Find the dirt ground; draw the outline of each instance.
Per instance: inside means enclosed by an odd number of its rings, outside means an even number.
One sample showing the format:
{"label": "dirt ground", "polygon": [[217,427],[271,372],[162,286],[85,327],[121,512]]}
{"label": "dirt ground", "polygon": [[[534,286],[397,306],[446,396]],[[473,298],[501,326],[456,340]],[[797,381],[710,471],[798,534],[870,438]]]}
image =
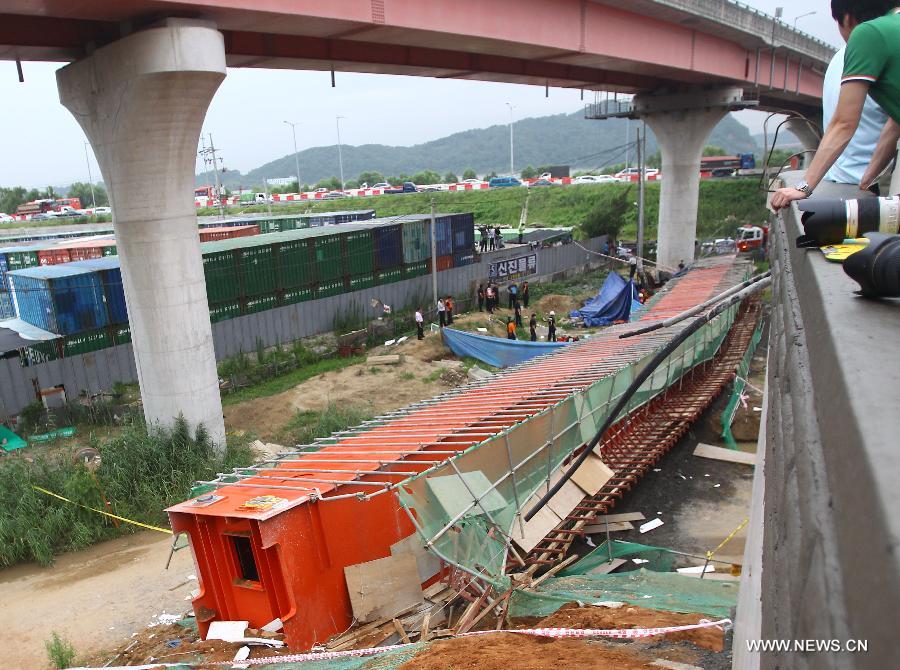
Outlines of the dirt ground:
{"label": "dirt ground", "polygon": [[116,646],[133,634],[143,630],[161,613],[183,613],[191,608],[185,598],[198,583],[189,577],[196,573],[189,550],[185,549],[175,553],[168,571],[164,570],[171,544],[171,537],[148,531],[99,544],[83,551],[62,555],[48,568],[31,565],[22,565],[0,571],[0,610],[4,615],[3,638],[16,644],[4,644],[4,667],[36,670],[49,667],[44,644],[54,630],[74,645],[79,659]]}

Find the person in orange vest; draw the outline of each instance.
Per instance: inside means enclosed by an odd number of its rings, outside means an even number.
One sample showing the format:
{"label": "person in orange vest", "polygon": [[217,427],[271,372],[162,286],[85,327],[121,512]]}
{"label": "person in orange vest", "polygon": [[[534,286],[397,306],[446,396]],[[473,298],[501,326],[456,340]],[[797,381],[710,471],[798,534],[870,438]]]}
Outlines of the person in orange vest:
{"label": "person in orange vest", "polygon": [[517,340],[516,333],[516,327],[514,322],[512,318],[508,316],[507,329],[507,338],[511,340]]}
{"label": "person in orange vest", "polygon": [[453,321],[453,309],[454,307],[452,297],[448,295],[445,301],[445,306],[447,314],[447,325],[452,325]]}

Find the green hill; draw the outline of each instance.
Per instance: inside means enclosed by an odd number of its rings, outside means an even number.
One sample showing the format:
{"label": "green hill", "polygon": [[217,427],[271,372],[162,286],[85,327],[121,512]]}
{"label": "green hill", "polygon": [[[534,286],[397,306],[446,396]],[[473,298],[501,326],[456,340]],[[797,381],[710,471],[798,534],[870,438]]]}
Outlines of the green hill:
{"label": "green hill", "polygon": [[[349,180],[366,171],[376,171],[386,176],[413,173],[429,169],[442,173],[451,171],[458,175],[470,167],[481,175],[494,171],[503,174],[509,170],[509,130],[507,125],[496,125],[487,128],[464,131],[425,143],[407,147],[373,144],[343,147],[344,175]],[[624,144],[633,141],[637,123],[632,121],[626,134],[626,120],[614,119],[603,121],[585,120],[581,109],[574,113],[523,119],[515,123],[515,157],[517,171],[527,166],[570,165],[573,170],[597,168],[625,161]],[[308,148],[299,154],[301,182],[310,184],[339,174],[337,145]],[[230,188],[261,186],[265,177],[285,177],[295,173],[294,154],[289,154],[243,174],[237,170],[224,173],[224,185]],[[758,151],[757,145],[746,127],[729,114],[714,130],[708,144],[720,146],[730,153]],[[648,155],[657,152],[656,140],[650,132],[647,142]],[[206,176],[200,173],[197,184],[206,183]]]}

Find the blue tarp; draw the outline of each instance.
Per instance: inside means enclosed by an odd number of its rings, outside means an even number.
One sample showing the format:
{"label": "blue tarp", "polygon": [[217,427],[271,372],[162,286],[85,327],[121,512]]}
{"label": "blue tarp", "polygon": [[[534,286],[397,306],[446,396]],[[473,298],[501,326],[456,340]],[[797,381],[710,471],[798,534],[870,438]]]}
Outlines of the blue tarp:
{"label": "blue tarp", "polygon": [[640,307],[637,290],[633,282],[625,279],[617,273],[610,272],[598,294],[587,302],[583,307],[570,313],[570,317],[582,319],[586,327],[592,327],[609,325],[617,321],[628,321],[632,312]]}
{"label": "blue tarp", "polygon": [[504,339],[471,333],[445,327],[442,331],[444,341],[458,357],[469,356],[495,367],[506,367],[518,364],[539,356],[553,351],[567,344],[552,342],[536,342]]}

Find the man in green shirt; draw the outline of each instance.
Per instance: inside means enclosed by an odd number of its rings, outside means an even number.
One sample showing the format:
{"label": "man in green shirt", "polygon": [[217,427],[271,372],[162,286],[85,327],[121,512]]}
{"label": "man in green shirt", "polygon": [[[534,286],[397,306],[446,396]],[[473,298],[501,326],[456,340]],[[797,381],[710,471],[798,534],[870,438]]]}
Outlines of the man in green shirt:
{"label": "man in green shirt", "polygon": [[[781,188],[773,194],[772,205],[776,210],[788,206],[792,201],[808,198],[831,166],[843,152],[856,130],[867,94],[871,96],[889,116],[872,159],[860,183],[860,189],[868,189],[894,155],[900,136],[900,7],[895,6],[896,0],[831,0],[832,14],[837,23],[842,36],[847,42],[840,97],[833,118],[805,175],[805,179],[792,188]],[[890,193],[900,192],[900,170],[895,169],[895,177]]]}

